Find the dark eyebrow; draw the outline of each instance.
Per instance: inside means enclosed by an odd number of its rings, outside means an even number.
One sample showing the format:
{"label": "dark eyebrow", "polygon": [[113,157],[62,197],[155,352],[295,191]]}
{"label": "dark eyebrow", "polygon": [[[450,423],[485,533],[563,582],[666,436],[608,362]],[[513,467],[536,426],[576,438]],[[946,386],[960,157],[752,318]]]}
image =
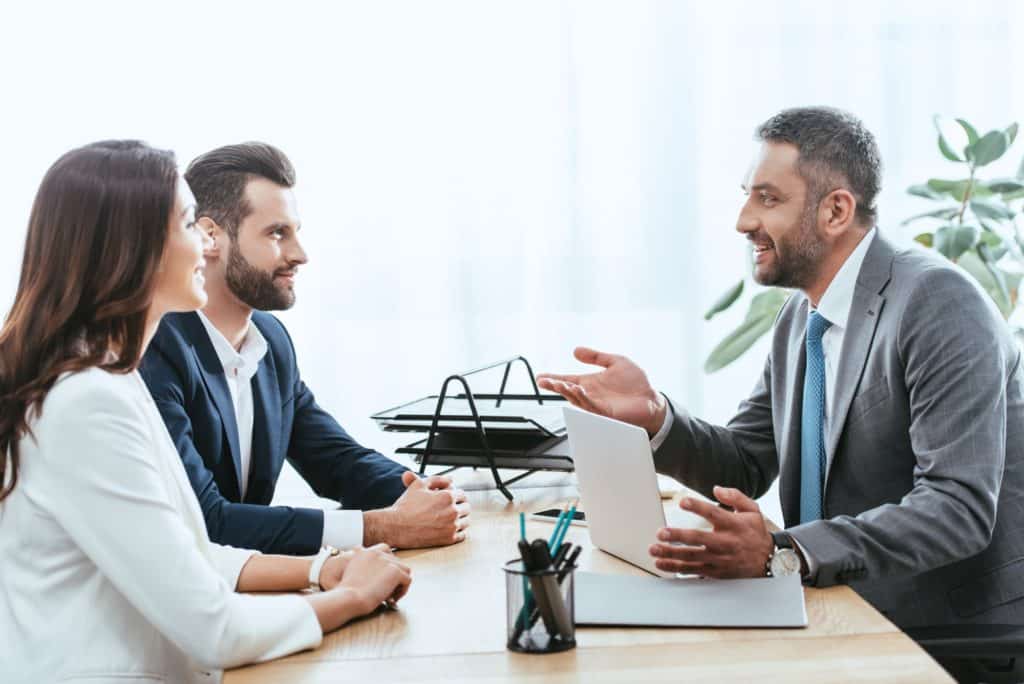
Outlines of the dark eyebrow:
{"label": "dark eyebrow", "polygon": [[[265,232],[270,232],[282,229],[292,228],[293,226],[291,224],[284,222],[274,222],[274,223],[267,225],[264,229]],[[297,233],[301,228],[301,223],[295,225],[294,229]]]}
{"label": "dark eyebrow", "polygon": [[753,192],[762,190],[766,190],[777,194],[781,194],[779,189],[775,186],[769,183],[761,183],[753,186],[750,190],[750,192]]}

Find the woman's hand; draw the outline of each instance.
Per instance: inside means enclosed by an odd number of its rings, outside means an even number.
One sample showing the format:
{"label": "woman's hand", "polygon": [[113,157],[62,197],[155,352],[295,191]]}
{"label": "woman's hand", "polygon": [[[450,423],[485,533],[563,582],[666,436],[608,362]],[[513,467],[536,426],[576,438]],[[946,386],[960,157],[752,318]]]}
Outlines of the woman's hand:
{"label": "woman's hand", "polygon": [[[411,570],[396,558],[387,545],[379,544],[372,547],[348,552],[348,557],[340,571],[340,578],[336,586],[327,591],[306,595],[325,634],[357,617],[371,613],[384,602],[393,607],[407,592],[411,583]],[[332,568],[332,576],[337,570]]]}
{"label": "woman's hand", "polygon": [[336,587],[340,583],[349,562],[355,554],[355,550],[348,550],[327,559],[324,563],[320,572],[318,580],[322,590],[328,591]]}
{"label": "woman's hand", "polygon": [[349,561],[342,577],[339,587],[352,591],[364,602],[365,612],[370,612],[386,601],[392,606],[406,594],[411,583],[411,570],[397,559],[386,544],[378,544],[366,549],[361,549],[355,552]]}

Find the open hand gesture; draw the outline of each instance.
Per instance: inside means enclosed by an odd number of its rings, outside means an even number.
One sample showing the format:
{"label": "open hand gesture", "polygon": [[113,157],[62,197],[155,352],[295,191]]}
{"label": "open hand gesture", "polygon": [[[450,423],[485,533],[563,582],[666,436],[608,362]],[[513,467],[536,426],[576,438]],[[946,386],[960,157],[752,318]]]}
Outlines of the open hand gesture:
{"label": "open hand gesture", "polygon": [[575,358],[583,363],[600,366],[604,370],[582,375],[541,373],[537,377],[538,385],[563,396],[576,407],[601,415],[642,427],[652,436],[661,428],[666,415],[667,403],[663,396],[652,388],[644,371],[627,357],[605,353],[585,347],[577,347],[574,351]]}

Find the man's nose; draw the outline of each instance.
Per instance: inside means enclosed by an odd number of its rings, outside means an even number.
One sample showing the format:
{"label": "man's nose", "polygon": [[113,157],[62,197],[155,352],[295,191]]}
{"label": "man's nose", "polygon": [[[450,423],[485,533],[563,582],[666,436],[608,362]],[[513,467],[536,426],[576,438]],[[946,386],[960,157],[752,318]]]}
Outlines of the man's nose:
{"label": "man's nose", "polygon": [[745,204],[738,215],[736,226],[736,230],[740,233],[746,235],[757,232],[760,227],[760,222],[754,214],[748,210]]}
{"label": "man's nose", "polygon": [[305,264],[308,262],[308,256],[298,238],[296,237],[293,242],[288,254],[288,259],[290,263],[298,265]]}

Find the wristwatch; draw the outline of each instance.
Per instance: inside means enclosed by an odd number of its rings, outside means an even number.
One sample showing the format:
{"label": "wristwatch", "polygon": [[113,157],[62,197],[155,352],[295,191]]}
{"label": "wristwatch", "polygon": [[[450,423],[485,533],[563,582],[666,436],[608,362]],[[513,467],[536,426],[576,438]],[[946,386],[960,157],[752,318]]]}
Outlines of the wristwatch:
{"label": "wristwatch", "polygon": [[792,575],[799,575],[801,571],[801,560],[794,546],[793,539],[786,532],[781,531],[771,533],[774,544],[774,548],[766,563],[765,573],[767,577],[776,577]]}
{"label": "wristwatch", "polygon": [[325,544],[314,558],[311,564],[308,577],[309,589],[315,591],[319,591],[323,589],[319,581],[319,577],[323,567],[328,558],[339,554],[339,549]]}

